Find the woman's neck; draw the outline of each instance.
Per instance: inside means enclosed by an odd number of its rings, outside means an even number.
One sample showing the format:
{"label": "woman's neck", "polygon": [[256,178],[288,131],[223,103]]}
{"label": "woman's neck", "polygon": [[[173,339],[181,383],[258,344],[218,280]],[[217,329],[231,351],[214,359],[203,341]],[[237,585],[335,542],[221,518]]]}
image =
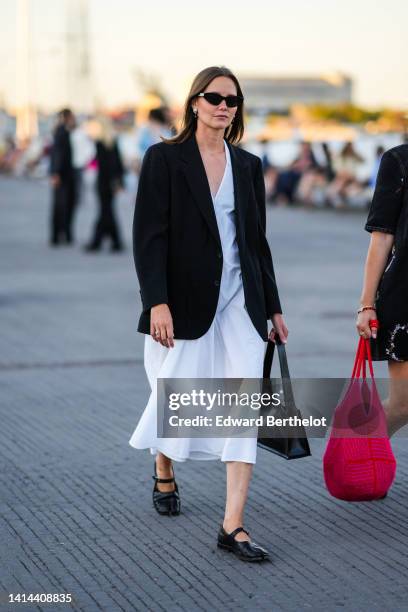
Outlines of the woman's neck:
{"label": "woman's neck", "polygon": [[205,151],[211,154],[215,154],[224,152],[224,129],[217,130],[213,129],[201,124],[198,124],[195,134],[196,140],[200,150]]}

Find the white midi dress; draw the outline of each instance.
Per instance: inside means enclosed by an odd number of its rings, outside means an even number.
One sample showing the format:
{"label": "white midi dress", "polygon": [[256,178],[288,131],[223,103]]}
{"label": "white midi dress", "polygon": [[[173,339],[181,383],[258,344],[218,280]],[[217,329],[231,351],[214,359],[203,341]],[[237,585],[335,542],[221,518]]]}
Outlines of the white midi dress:
{"label": "white midi dress", "polygon": [[218,304],[214,318],[208,331],[198,339],[175,339],[173,348],[166,348],[146,333],[144,348],[144,364],[151,390],[147,405],[129,441],[130,446],[139,449],[150,449],[151,454],[156,454],[158,450],[176,462],[189,459],[256,462],[257,437],[205,438],[157,438],[157,378],[262,378],[264,357],[266,344],[254,326],[246,310],[235,224],[233,179],[231,160],[228,146],[224,140],[226,159],[224,176],[213,202],[223,251],[223,265]]}

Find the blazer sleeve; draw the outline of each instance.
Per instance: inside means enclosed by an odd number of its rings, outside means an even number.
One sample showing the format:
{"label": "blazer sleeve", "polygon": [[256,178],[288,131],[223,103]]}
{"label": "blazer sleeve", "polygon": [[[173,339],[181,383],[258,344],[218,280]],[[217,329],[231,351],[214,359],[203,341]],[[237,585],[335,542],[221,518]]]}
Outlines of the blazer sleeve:
{"label": "blazer sleeve", "polygon": [[260,261],[267,314],[269,318],[276,313],[282,313],[280,301],[276,282],[271,252],[266,236],[266,205],[265,186],[261,159],[258,158],[255,173],[255,193],[258,206],[258,225],[260,248]]}
{"label": "blazer sleeve", "polygon": [[402,205],[402,201],[404,177],[400,163],[396,155],[391,151],[387,151],[382,156],[378,172],[374,193],[365,227],[368,232],[377,231],[386,233],[395,234],[397,223]]}
{"label": "blazer sleeve", "polygon": [[142,163],[139,179],[133,222],[133,252],[135,265],[140,287],[143,310],[149,310],[152,306],[163,303],[168,303],[167,282],[168,219],[169,215],[170,189],[169,172],[163,154],[157,145],[153,145],[147,150]]}

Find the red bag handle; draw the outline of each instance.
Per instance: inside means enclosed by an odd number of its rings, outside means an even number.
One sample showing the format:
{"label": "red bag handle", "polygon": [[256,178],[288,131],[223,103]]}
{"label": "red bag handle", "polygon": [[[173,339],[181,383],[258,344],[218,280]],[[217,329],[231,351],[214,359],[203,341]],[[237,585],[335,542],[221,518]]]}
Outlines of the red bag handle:
{"label": "red bag handle", "polygon": [[367,344],[369,341],[363,338],[361,338],[361,346],[359,363],[358,364],[356,374],[356,378],[359,378],[361,373],[363,379],[366,379],[366,360],[368,356],[367,353]]}
{"label": "red bag handle", "polygon": [[352,374],[352,378],[359,378],[362,370],[363,370],[363,377],[365,377],[365,362],[366,354],[365,345],[365,341],[361,336],[360,338],[357,351],[357,353]]}
{"label": "red bag handle", "polygon": [[360,337],[358,345],[355,359],[352,372],[351,378],[354,379],[356,376],[357,368],[359,364],[361,359],[360,354],[361,354],[362,342],[362,338]]}
{"label": "red bag handle", "polygon": [[373,379],[374,379],[374,373],[372,360],[371,347],[370,342],[368,339],[364,342],[366,342],[366,349],[367,359],[369,366],[370,374]]}
{"label": "red bag handle", "polygon": [[[352,378],[359,378],[361,373],[364,380],[366,378],[366,359],[367,359],[371,376],[374,380],[374,373],[372,361],[372,356],[371,351],[370,340],[360,337],[355,360],[352,374]],[[370,321],[370,327],[371,329],[380,327],[379,326],[378,320],[374,319]]]}

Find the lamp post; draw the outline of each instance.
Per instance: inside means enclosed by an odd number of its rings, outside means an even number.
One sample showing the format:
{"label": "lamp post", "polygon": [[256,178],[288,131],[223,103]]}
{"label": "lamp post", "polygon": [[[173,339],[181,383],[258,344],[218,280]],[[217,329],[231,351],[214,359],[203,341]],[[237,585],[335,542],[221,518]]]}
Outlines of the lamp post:
{"label": "lamp post", "polygon": [[18,0],[17,5],[17,47],[16,96],[17,100],[16,107],[16,138],[19,143],[23,144],[30,140],[38,133],[37,116],[31,98],[30,51],[30,31],[29,0]]}
{"label": "lamp post", "polygon": [[67,85],[67,93],[66,97],[68,105],[78,111],[89,113],[93,111],[94,104],[93,95],[93,83],[91,62],[89,44],[89,11],[88,0],[65,0],[66,12],[66,63]]}

